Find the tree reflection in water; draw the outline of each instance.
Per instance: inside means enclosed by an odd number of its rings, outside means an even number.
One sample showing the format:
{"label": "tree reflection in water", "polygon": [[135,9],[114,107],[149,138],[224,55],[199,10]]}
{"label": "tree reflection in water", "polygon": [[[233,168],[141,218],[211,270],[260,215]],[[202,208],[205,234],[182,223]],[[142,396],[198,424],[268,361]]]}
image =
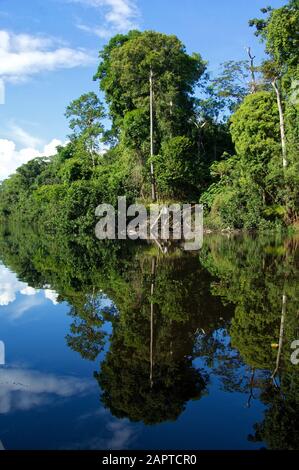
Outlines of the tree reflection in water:
{"label": "tree reflection in water", "polygon": [[[0,240],[0,255],[6,265],[18,274],[19,279],[36,288],[48,285],[59,294],[58,300],[68,302],[72,319],[71,331],[66,336],[67,344],[86,359],[101,362],[94,375],[100,386],[102,403],[117,417],[152,424],[177,419],[185,408],[189,400],[196,400],[209,392],[209,383],[212,377],[218,377],[225,391],[246,393],[245,406],[250,407],[257,398],[267,405],[263,422],[257,423],[249,439],[264,442],[270,448],[299,449],[299,382],[297,368],[290,361],[292,341],[299,339],[298,322],[298,258],[297,241],[293,239],[213,236],[206,237],[203,249],[197,253],[185,253],[176,248],[165,255],[151,246],[123,243],[99,243],[92,239],[74,240],[14,229],[3,234]],[[113,326],[110,335],[105,327],[108,321]]]}

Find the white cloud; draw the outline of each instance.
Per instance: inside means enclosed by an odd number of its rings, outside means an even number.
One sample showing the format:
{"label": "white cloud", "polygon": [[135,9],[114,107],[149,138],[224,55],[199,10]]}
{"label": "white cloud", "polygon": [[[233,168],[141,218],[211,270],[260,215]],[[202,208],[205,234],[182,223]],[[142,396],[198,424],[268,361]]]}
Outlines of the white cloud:
{"label": "white cloud", "polygon": [[58,139],[52,139],[49,143],[44,146],[42,154],[47,157],[47,156],[51,156],[56,154],[57,150],[56,149],[58,146],[65,145],[66,142],[63,143],[63,142]]}
{"label": "white cloud", "polygon": [[29,295],[29,296],[33,295],[37,292],[28,286],[29,285],[18,280],[15,274],[10,271],[9,269],[2,265],[0,268],[0,306],[7,306],[12,302],[16,300],[16,294],[19,292],[25,295]]}
{"label": "white cloud", "polygon": [[112,435],[108,440],[107,444],[107,448],[115,450],[119,449],[123,449],[127,448],[130,443],[135,436],[136,432],[135,428],[132,426],[130,424],[126,419],[122,421],[112,422],[108,423],[107,427],[108,431],[110,431]]}
{"label": "white cloud", "polygon": [[45,289],[44,291],[45,297],[46,299],[51,300],[51,302],[55,305],[59,304],[58,303],[58,298],[59,294],[55,291],[50,289]]}
{"label": "white cloud", "polygon": [[106,449],[117,450],[121,449],[123,450],[130,447],[136,439],[139,433],[140,427],[134,423],[129,422],[127,419],[117,420],[113,417],[107,409],[100,408],[97,410],[93,410],[91,412],[79,417],[80,420],[83,419],[91,420],[100,418],[100,428],[102,431],[103,436],[99,437],[98,435],[87,440],[73,443],[69,445],[65,448],[76,449],[86,449],[93,450]]}
{"label": "white cloud", "polygon": [[124,33],[131,29],[135,29],[138,28],[138,22],[140,14],[137,6],[135,0],[68,0],[71,2],[84,4],[96,8],[99,12],[103,24],[100,26],[90,26],[80,23],[76,26],[80,29],[97,35],[102,38],[107,38],[117,33]]}
{"label": "white cloud", "polygon": [[36,295],[37,291],[38,292],[35,288],[28,286],[30,285],[25,285],[27,286],[25,287],[21,290],[20,289],[20,293],[23,295],[30,296]]}
{"label": "white cloud", "polygon": [[5,87],[4,80],[0,79],[0,105],[5,103]]}
{"label": "white cloud", "polygon": [[[43,300],[36,295],[40,292],[26,283],[18,280],[16,275],[3,265],[0,265],[0,306],[7,306],[15,301],[18,293],[19,293],[25,297],[20,304],[15,307],[12,313],[10,313],[12,319],[18,319],[26,312],[32,308],[43,304]],[[56,306],[58,302],[58,294],[48,286],[45,287],[44,292],[45,298],[51,301]]]}
{"label": "white cloud", "polygon": [[26,147],[36,147],[42,144],[42,143],[41,139],[35,137],[30,134],[22,128],[14,124],[11,124],[10,127],[10,132],[9,132],[12,136],[14,140],[15,140],[22,145]]}
{"label": "white cloud", "polygon": [[32,370],[15,368],[0,369],[0,413],[3,414],[19,410],[28,410],[47,403],[52,399],[56,397],[66,398],[79,395],[88,392],[92,384],[89,380],[72,377],[58,377],[51,374],[47,374]]}
{"label": "white cloud", "polygon": [[5,179],[16,171],[17,168],[23,164],[37,157],[48,157],[54,155],[56,152],[56,147],[64,143],[57,139],[53,139],[45,145],[43,145],[41,140],[32,136],[18,126],[13,126],[12,130],[15,140],[26,147],[19,149],[18,150],[15,141],[6,139],[0,139],[0,181]]}
{"label": "white cloud", "polygon": [[95,59],[90,53],[81,48],[72,48],[63,46],[52,39],[48,38],[23,34],[15,34],[5,30],[0,30],[0,79],[14,82],[21,81],[34,74],[44,71],[52,71],[61,68],[70,68],[92,64]]}
{"label": "white cloud", "polygon": [[95,35],[102,39],[105,39],[110,37],[111,35],[111,29],[102,27],[97,27],[89,26],[84,24],[78,23],[77,26],[77,28],[88,33],[90,33]]}
{"label": "white cloud", "polygon": [[36,291],[35,295],[28,295],[21,300],[21,302],[17,303],[9,313],[9,319],[12,321],[16,321],[23,317],[24,314],[29,311],[35,308],[39,307],[43,305],[43,299],[36,295],[39,291]]}

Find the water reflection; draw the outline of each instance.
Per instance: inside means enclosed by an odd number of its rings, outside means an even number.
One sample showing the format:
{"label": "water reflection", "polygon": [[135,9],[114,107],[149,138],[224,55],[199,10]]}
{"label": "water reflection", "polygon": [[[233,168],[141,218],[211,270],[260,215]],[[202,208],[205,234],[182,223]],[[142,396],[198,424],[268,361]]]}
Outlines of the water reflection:
{"label": "water reflection", "polygon": [[[71,240],[15,230],[2,237],[0,243],[0,255],[5,266],[0,272],[2,306],[14,300],[17,292],[29,296],[46,287],[43,294],[54,303],[68,302],[70,325],[65,337],[67,345],[86,360],[94,362],[95,370],[94,377],[99,386],[101,402],[114,417],[151,425],[171,421],[176,423],[190,401],[200,401],[213,393],[215,380],[219,391],[231,395],[231,402],[242,393],[243,406],[253,413],[254,403],[265,404],[264,420],[255,423],[247,433],[247,441],[271,448],[299,448],[299,389],[298,368],[290,362],[292,341],[299,338],[298,307],[298,251],[295,239],[210,236],[199,253],[186,253],[175,249],[164,255],[152,246],[139,246],[135,244],[100,243],[91,239]],[[125,421],[116,421],[113,425],[122,432]],[[230,427],[219,417],[219,424],[226,433]],[[76,395],[77,385],[71,381],[70,385]],[[40,377],[40,382],[47,383],[47,379]]]}
{"label": "water reflection", "polygon": [[20,368],[11,368],[0,369],[0,414],[4,414],[14,412],[20,410],[28,410],[45,404],[49,404],[53,399],[53,397],[67,398],[76,395],[82,395],[90,388],[90,381],[73,377],[61,377],[50,374],[40,373],[42,372]]}
{"label": "water reflection", "polygon": [[[28,283],[20,281],[19,280],[16,274],[3,265],[0,264],[0,306],[7,306],[12,303],[16,301],[18,294],[28,297],[34,297],[39,293],[39,289],[35,289],[34,287],[28,285]],[[51,289],[50,286],[44,286],[43,291],[45,299],[50,300],[54,305],[58,303],[58,293]],[[22,308],[18,311],[14,313],[14,317],[17,318],[31,308],[37,300],[27,299],[27,302],[22,302]]]}

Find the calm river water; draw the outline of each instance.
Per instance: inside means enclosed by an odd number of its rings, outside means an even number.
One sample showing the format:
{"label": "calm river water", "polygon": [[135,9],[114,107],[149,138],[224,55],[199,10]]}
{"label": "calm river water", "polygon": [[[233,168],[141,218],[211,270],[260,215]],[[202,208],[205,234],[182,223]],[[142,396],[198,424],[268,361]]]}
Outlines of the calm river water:
{"label": "calm river water", "polygon": [[42,236],[28,230],[3,231],[0,241],[0,447],[7,449],[251,449],[269,448],[299,449],[299,357],[294,341],[299,340],[298,285],[299,262],[298,239],[264,236],[257,237],[207,236],[202,251],[187,254],[178,249],[170,249],[167,256],[151,245],[104,243],[92,239],[76,240]]}

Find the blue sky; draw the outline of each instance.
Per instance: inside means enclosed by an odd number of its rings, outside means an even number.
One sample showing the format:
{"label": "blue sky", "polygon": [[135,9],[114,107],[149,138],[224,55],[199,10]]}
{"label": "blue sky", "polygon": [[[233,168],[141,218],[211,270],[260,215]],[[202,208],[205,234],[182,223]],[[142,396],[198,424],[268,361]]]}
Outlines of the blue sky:
{"label": "blue sky", "polygon": [[209,61],[209,68],[216,72],[220,63],[232,59],[246,59],[245,46],[251,46],[258,59],[263,56],[263,48],[248,26],[248,19],[261,15],[259,9],[269,3],[275,8],[287,3],[282,0],[97,0],[0,0],[0,103],[1,91],[5,91],[5,103],[0,105],[0,180],[15,170],[16,166],[43,153],[51,153],[58,142],[64,142],[68,132],[64,111],[69,102],[84,92],[97,89],[97,84],[91,80],[97,66],[97,53],[112,35],[136,27],[142,30],[149,29],[175,34],[184,42],[189,52],[200,52],[204,59]]}

